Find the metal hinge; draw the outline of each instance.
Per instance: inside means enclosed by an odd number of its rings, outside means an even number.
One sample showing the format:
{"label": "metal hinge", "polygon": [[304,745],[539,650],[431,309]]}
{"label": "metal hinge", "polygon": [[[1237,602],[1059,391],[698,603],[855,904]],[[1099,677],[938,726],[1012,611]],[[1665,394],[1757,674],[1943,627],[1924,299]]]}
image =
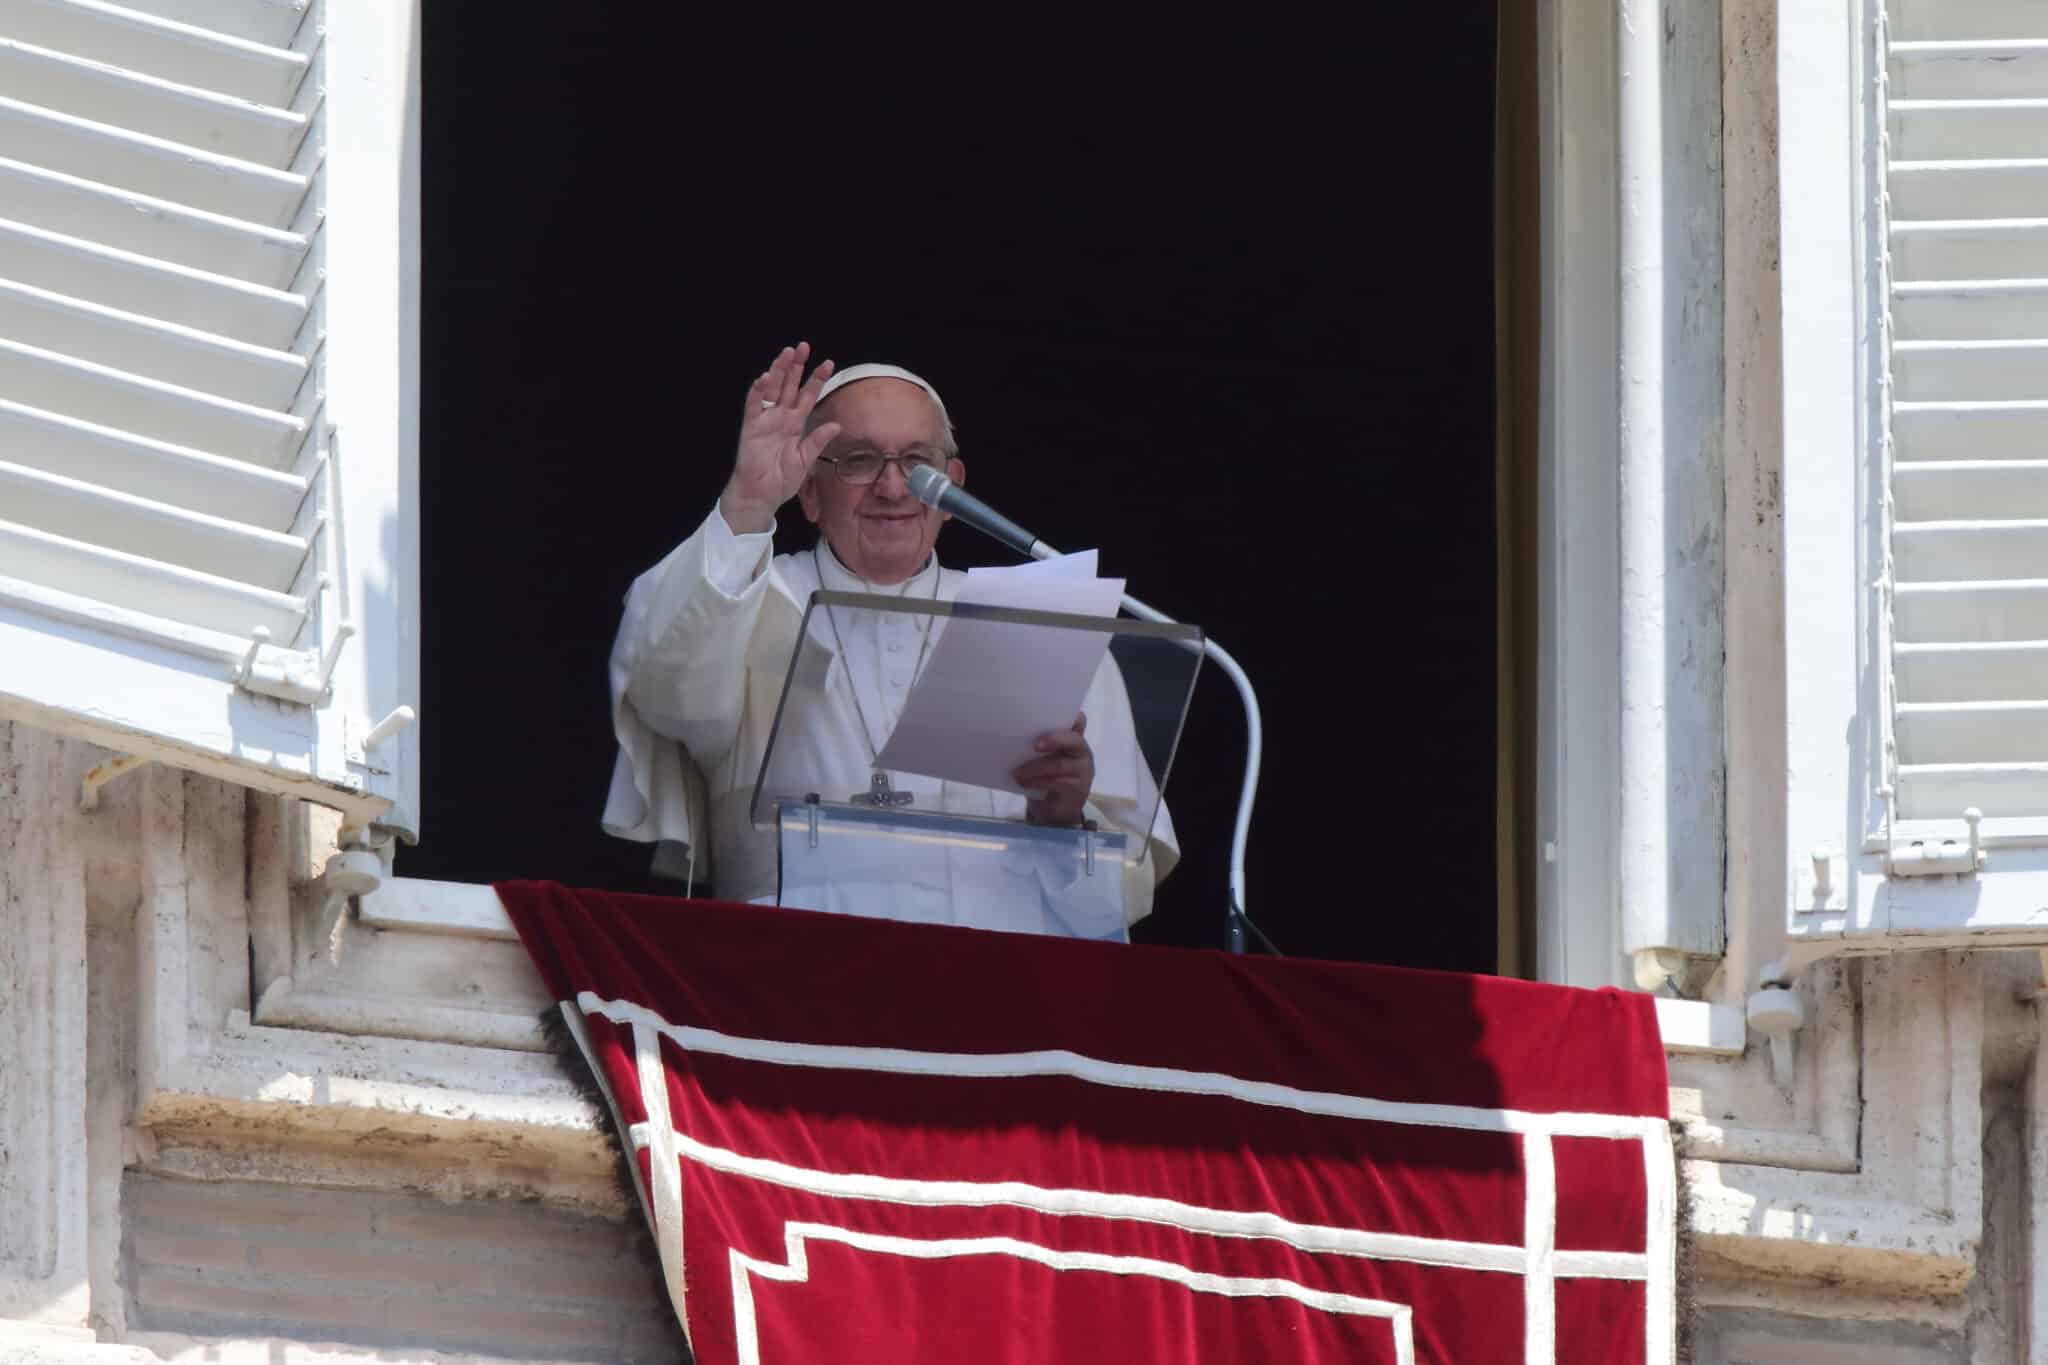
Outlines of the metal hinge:
{"label": "metal hinge", "polygon": [[1888,842],[1884,863],[1885,874],[1894,877],[1915,877],[1945,875],[1973,875],[1985,867],[1988,856],[1980,841],[1981,810],[1974,807],[1964,810],[1963,817],[1968,827],[1967,844],[1954,839]]}
{"label": "metal hinge", "polygon": [[249,645],[234,677],[237,685],[247,691],[303,705],[318,705],[327,695],[342,646],[354,633],[354,627],[345,621],[338,625],[320,655],[270,645],[270,633],[263,627],[253,628]]}

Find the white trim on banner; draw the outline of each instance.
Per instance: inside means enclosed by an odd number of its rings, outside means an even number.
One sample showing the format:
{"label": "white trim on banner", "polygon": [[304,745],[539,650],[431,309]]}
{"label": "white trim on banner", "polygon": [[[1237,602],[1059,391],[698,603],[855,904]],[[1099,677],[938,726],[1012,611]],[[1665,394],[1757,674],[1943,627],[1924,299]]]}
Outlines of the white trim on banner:
{"label": "white trim on banner", "polygon": [[[1556,1278],[1560,1256],[1556,1248],[1557,1193],[1554,1154],[1549,1136],[1531,1132],[1523,1137],[1524,1172],[1525,1304],[1525,1359],[1532,1362],[1554,1360],[1556,1348]],[[1641,1258],[1646,1276],[1649,1257]]]}
{"label": "white trim on banner", "polygon": [[1664,1120],[1600,1113],[1539,1113],[1497,1108],[1388,1101],[1243,1079],[1225,1074],[1113,1062],[1064,1050],[1011,1053],[956,1053],[789,1042],[741,1037],[668,1022],[655,1011],[630,1001],[606,1000],[587,990],[576,998],[580,1009],[615,1022],[657,1029],[684,1050],[787,1066],[982,1079],[1059,1076],[1112,1087],[1221,1097],[1309,1114],[1387,1123],[1515,1133],[1540,1132],[1556,1136],[1643,1139],[1650,1124],[1660,1136],[1667,1126]]}
{"label": "white trim on banner", "polygon": [[1318,1290],[1284,1279],[1221,1276],[1165,1261],[1081,1251],[1062,1251],[1006,1237],[923,1240],[873,1234],[811,1223],[785,1224],[786,1264],[779,1267],[729,1248],[739,1365],[762,1365],[751,1283],[753,1276],[786,1283],[806,1283],[811,1276],[806,1249],[808,1241],[829,1241],[867,1252],[926,1259],[1004,1254],[1064,1272],[1093,1272],[1160,1279],[1200,1293],[1239,1297],[1285,1298],[1320,1311],[1387,1319],[1396,1350],[1397,1365],[1415,1365],[1412,1310],[1408,1305]]}
{"label": "white trim on banner", "polygon": [[[1154,1223],[1201,1235],[1275,1240],[1302,1252],[1510,1274],[1529,1274],[1536,1261],[1524,1246],[1378,1232],[1296,1222],[1272,1213],[1211,1208],[1158,1197],[1072,1189],[1050,1189],[1019,1182],[932,1181],[810,1169],[713,1147],[677,1130],[670,1136],[680,1156],[716,1171],[825,1197],[925,1207],[1015,1207],[1054,1217],[1076,1216]],[[1650,1275],[1649,1257],[1627,1252],[1558,1252],[1552,1249],[1542,1261],[1552,1275],[1645,1281]],[[648,1124],[634,1124],[626,1131],[636,1149],[648,1146],[653,1138]]]}

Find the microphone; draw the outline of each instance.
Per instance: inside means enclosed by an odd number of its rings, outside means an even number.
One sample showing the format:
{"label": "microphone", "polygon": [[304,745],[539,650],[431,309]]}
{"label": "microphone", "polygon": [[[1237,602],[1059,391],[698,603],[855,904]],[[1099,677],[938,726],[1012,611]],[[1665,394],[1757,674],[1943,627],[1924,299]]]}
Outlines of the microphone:
{"label": "microphone", "polygon": [[957,486],[939,469],[928,465],[909,469],[906,481],[911,492],[919,501],[950,515],[1004,543],[1018,553],[1033,559],[1047,559],[1058,553],[1030,532]]}

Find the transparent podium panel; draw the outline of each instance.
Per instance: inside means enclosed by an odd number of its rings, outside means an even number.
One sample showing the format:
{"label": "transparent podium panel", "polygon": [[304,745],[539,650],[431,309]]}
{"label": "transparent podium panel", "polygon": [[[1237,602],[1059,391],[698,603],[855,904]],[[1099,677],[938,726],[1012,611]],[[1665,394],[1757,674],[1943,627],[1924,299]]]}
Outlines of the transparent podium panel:
{"label": "transparent podium panel", "polygon": [[856,807],[819,801],[778,805],[779,904],[790,907],[863,914],[908,921],[969,924],[975,927],[1111,941],[1127,941],[1126,883],[1134,840],[1124,832],[1075,830],[944,814]]}
{"label": "transparent podium panel", "polygon": [[[820,591],[808,605],[748,812],[755,829],[774,832],[778,853],[778,903],[793,907],[1097,939],[1124,939],[1132,888],[1149,884],[1151,838],[1171,836],[1163,795],[1202,658],[1201,633],[1194,627],[963,603]],[[1032,823],[1028,818],[1032,797],[1014,771],[1041,755],[1033,744],[1043,732],[1073,730],[1078,713],[1094,775],[1078,823]]]}

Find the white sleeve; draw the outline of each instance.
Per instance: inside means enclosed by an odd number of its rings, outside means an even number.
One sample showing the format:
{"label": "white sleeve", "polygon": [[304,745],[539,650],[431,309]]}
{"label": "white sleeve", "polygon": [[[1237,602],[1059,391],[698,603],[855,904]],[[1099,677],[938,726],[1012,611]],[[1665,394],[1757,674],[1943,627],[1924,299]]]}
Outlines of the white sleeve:
{"label": "white sleeve", "polygon": [[777,585],[771,569],[771,533],[734,534],[715,506],[697,530],[660,563],[641,576],[631,588],[613,653],[613,670],[621,676],[623,697],[655,732],[683,743],[700,764],[711,768],[726,754],[740,720],[746,665],[767,603]]}
{"label": "white sleeve", "polygon": [[701,811],[704,798],[703,770],[713,769],[731,747],[740,719],[750,647],[780,645],[756,639],[763,625],[779,623],[781,612],[762,613],[777,584],[771,565],[772,532],[735,534],[715,506],[695,532],[630,587],[610,659],[609,674],[614,730],[620,751],[601,824],[613,835],[645,841],[692,842],[692,811]]}
{"label": "white sleeve", "polygon": [[763,573],[772,553],[774,522],[765,533],[737,533],[733,531],[715,504],[699,531],[704,539],[703,573],[707,582],[726,597],[737,598]]}

